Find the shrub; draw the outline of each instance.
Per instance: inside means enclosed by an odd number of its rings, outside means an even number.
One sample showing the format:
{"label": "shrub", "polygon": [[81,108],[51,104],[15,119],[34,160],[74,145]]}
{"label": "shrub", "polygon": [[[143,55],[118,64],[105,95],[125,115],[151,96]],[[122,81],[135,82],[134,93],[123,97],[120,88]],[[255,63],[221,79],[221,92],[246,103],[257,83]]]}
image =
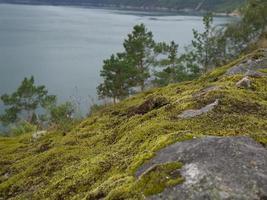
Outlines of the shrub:
{"label": "shrub", "polygon": [[13,136],[21,135],[27,133],[29,133],[37,131],[37,126],[30,123],[26,121],[23,121],[21,122],[16,125],[12,126],[10,131],[10,135],[15,135]]}

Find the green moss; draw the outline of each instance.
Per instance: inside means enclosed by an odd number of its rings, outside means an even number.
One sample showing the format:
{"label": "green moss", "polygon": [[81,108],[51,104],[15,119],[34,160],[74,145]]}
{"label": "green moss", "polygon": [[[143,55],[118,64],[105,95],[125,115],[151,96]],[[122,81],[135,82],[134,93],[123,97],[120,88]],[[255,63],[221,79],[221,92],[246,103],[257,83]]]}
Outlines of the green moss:
{"label": "green moss", "polygon": [[178,170],[182,167],[182,164],[178,162],[174,162],[176,163],[168,163],[160,165],[157,165],[150,169],[141,176],[137,182],[134,187],[134,191],[135,190],[142,192],[145,196],[149,196],[154,194],[161,193],[165,188],[169,187],[174,186],[183,182],[184,180],[180,175],[180,174]]}
{"label": "green moss", "polygon": [[[0,198],[7,199],[78,199],[144,199],[146,195],[162,191],[166,187],[179,184],[182,180],[180,176],[166,179],[172,171],[173,164],[161,165],[149,171],[139,179],[135,177],[136,170],[144,163],[153,157],[157,151],[173,143],[207,135],[226,136],[246,135],[253,138],[262,144],[267,146],[267,79],[263,77],[251,79],[253,88],[247,90],[237,88],[235,83],[241,79],[243,75],[223,76],[230,67],[247,59],[262,56],[258,51],[242,57],[236,61],[213,71],[197,80],[154,89],[134,96],[123,101],[116,105],[108,106],[94,113],[64,136],[57,132],[52,132],[36,141],[32,141],[30,133],[14,137],[0,137]],[[216,100],[219,99],[219,105],[210,112],[194,118],[182,119],[177,116],[187,109],[198,109]],[[130,112],[134,109],[142,107],[150,98],[164,100],[160,106],[152,106],[144,112]],[[206,87],[217,86],[216,90],[205,92]],[[177,163],[174,171],[179,168]]]}
{"label": "green moss", "polygon": [[267,69],[259,69],[258,71],[263,73],[267,73]]}

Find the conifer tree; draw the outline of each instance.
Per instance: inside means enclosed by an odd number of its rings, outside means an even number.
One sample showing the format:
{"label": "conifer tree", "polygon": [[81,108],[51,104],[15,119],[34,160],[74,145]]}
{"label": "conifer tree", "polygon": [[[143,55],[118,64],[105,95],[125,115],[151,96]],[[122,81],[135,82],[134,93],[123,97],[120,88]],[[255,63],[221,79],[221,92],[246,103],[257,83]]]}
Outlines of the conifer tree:
{"label": "conifer tree", "polygon": [[153,53],[153,49],[155,45],[152,32],[148,31],[144,24],[142,24],[134,26],[132,33],[128,34],[128,38],[124,41],[124,46],[127,58],[133,65],[136,70],[135,81],[135,85],[140,87],[142,92],[145,88],[145,84],[146,80],[150,77],[150,67],[153,63],[153,59],[154,54]]}
{"label": "conifer tree", "polygon": [[53,95],[48,95],[48,92],[45,86],[36,86],[33,75],[29,78],[24,78],[21,84],[15,92],[9,95],[7,94],[2,95],[1,98],[2,101],[6,107],[5,112],[0,118],[2,123],[6,125],[13,123],[20,120],[24,120],[30,123],[36,123],[37,117],[36,110],[39,108],[46,108],[46,106],[55,103],[57,97]]}
{"label": "conifer tree", "polygon": [[100,74],[103,79],[103,83],[100,84],[97,88],[99,98],[103,98],[107,97],[112,98],[114,103],[118,100],[120,100],[126,97],[130,94],[130,89],[133,85],[134,82],[135,70],[126,58],[124,53],[119,53],[116,55],[112,55],[109,59],[105,60],[104,61],[103,69],[101,70],[101,74]]}
{"label": "conifer tree", "polygon": [[159,60],[156,64],[162,68],[164,69],[161,71],[157,71],[155,74],[156,78],[154,82],[159,85],[166,85],[168,84],[182,81],[186,79],[187,75],[186,71],[184,67],[181,62],[180,58],[178,54],[178,44],[177,44],[173,41],[168,45],[164,43],[158,44],[161,48],[161,52],[163,55],[166,54],[166,58],[163,58]]}
{"label": "conifer tree", "polygon": [[203,21],[204,27],[205,29],[203,33],[199,33],[199,32],[193,29],[194,40],[192,40],[192,45],[194,49],[195,57],[197,61],[202,67],[204,72],[206,72],[212,68],[214,63],[213,61],[214,55],[214,47],[216,47],[215,40],[214,42],[215,37],[213,37],[213,29],[212,25],[213,21],[213,17],[211,13],[209,13],[203,17]]}

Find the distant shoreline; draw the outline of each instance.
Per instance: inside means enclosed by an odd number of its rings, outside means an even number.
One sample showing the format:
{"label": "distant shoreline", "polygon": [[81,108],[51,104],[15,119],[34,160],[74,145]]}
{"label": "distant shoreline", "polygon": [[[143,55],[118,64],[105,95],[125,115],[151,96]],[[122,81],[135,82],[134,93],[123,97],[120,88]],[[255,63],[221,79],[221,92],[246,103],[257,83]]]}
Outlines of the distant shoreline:
{"label": "distant shoreline", "polygon": [[[27,1],[5,2],[1,2],[1,0],[0,1],[0,5],[3,4],[26,5],[45,6],[69,6],[78,7],[100,9],[118,10],[121,11],[133,11],[148,12],[155,13],[153,12],[158,12],[164,14],[181,14],[186,15],[201,16],[209,11],[204,10],[200,10],[198,11],[194,9],[176,9],[165,7],[141,7],[129,6],[125,6],[119,5],[121,6],[110,4],[101,4],[81,3],[71,3],[73,4],[65,3],[35,3]],[[222,12],[213,12],[214,16],[231,17],[237,17],[241,15],[236,11],[234,11],[230,13]]]}

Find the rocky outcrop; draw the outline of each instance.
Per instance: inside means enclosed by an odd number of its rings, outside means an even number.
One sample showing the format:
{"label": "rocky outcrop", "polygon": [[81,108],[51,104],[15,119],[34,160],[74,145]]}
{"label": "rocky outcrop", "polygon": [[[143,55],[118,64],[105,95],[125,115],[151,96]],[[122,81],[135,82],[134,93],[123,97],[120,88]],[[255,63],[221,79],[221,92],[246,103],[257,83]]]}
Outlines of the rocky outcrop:
{"label": "rocky outcrop", "polygon": [[248,70],[245,74],[245,76],[249,77],[256,78],[266,77],[267,75],[266,73],[259,72],[252,70]]}
{"label": "rocky outcrop", "polygon": [[210,92],[217,91],[222,88],[218,87],[220,86],[211,86],[207,87],[192,95],[193,97],[193,98],[197,99],[209,93]]}
{"label": "rocky outcrop", "polygon": [[169,104],[169,102],[165,97],[161,96],[154,96],[156,97],[151,97],[146,100],[140,105],[138,107],[134,107],[129,110],[128,115],[131,116],[139,114],[139,115],[143,115],[155,109],[158,109],[168,104]]}
{"label": "rocky outcrop", "polygon": [[264,147],[247,137],[206,137],[204,138],[191,140],[174,144],[158,152],[154,158],[137,170],[136,174],[137,178],[150,168],[160,164],[181,161],[184,165],[180,171],[181,175],[185,178],[185,182],[174,187],[167,188],[160,194],[148,197],[147,199],[154,200],[166,200],[170,199],[189,200],[245,200],[263,200],[267,199],[267,151]]}
{"label": "rocky outcrop", "polygon": [[251,81],[248,76],[245,77],[241,79],[241,80],[236,83],[236,85],[238,88],[242,88],[247,89],[251,88]]}
{"label": "rocky outcrop", "polygon": [[[226,71],[225,76],[232,76],[238,74],[242,74],[246,76],[252,77],[259,76],[266,76],[267,74],[258,72],[256,71],[262,69],[267,69],[267,60],[266,56],[262,56],[260,57],[247,59],[240,63],[236,65],[235,65]],[[267,51],[266,49],[262,49],[258,52],[264,55],[267,55]]]}
{"label": "rocky outcrop", "polygon": [[193,110],[193,109],[191,110],[187,110],[182,113],[179,116],[178,114],[178,118],[186,119],[191,118],[202,115],[203,114],[207,113],[211,111],[217,106],[218,106],[219,102],[218,98],[216,101],[212,103],[207,105],[204,107],[200,109]]}

